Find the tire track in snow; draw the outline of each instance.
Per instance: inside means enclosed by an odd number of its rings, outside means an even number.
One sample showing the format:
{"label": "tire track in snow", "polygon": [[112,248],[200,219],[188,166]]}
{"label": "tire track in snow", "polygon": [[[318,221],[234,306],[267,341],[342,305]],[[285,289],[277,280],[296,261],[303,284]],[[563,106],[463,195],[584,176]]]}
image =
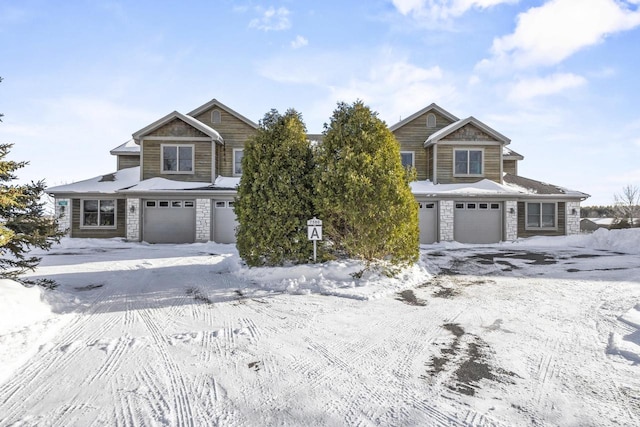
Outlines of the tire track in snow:
{"label": "tire track in snow", "polygon": [[189,389],[180,368],[168,351],[169,344],[162,332],[158,327],[151,313],[152,309],[144,309],[140,311],[141,318],[149,331],[157,349],[170,383],[170,389],[173,399],[173,409],[175,410],[176,424],[182,426],[196,426],[195,414],[189,394]]}
{"label": "tire track in snow", "polygon": [[[33,401],[37,402],[50,393],[53,387],[68,386],[72,384],[60,384],[54,378],[61,372],[65,372],[70,365],[75,362],[76,356],[85,350],[86,344],[78,343],[81,337],[85,343],[97,340],[113,327],[119,319],[114,313],[109,313],[107,309],[110,304],[106,304],[103,291],[94,301],[86,312],[78,315],[70,324],[66,326],[63,333],[53,339],[58,345],[36,355],[25,363],[24,367],[0,388],[0,402],[4,409],[4,418],[0,418],[0,422],[15,416],[19,412],[33,405],[28,402]],[[94,325],[98,325],[95,329],[91,330]],[[107,306],[101,308],[101,303]]]}

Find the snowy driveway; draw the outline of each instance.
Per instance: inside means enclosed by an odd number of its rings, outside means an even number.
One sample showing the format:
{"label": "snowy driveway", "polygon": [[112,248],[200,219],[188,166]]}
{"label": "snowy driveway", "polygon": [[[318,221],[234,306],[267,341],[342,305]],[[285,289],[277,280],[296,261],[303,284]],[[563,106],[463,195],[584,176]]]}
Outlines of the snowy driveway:
{"label": "snowy driveway", "polygon": [[[374,425],[397,426],[422,425],[581,425],[637,425],[640,421],[639,329],[640,315],[640,256],[590,248],[502,245],[488,246],[429,246],[422,251],[430,275],[418,284],[414,273],[406,287],[382,279],[366,284],[338,281],[340,264],[319,273],[301,267],[278,270],[278,279],[261,270],[241,269],[232,246],[210,244],[150,246],[117,242],[69,241],[47,254],[37,273],[59,281],[60,290],[46,295],[56,314],[40,323],[2,334],[0,343],[13,344],[17,339],[38,344],[31,357],[0,384],[0,426],[21,425],[83,426],[126,425],[228,426],[287,425]],[[320,285],[332,275],[331,290]],[[46,329],[59,331],[51,336],[41,333]],[[5,350],[4,357],[20,356]]]}

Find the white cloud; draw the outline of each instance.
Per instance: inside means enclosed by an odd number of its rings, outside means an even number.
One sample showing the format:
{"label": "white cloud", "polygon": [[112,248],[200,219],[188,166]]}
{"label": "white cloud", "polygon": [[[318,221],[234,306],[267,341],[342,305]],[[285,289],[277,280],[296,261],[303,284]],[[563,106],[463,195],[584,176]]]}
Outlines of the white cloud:
{"label": "white cloud", "polygon": [[[284,58],[280,57],[262,65],[260,72],[263,76],[282,83],[311,85],[327,93],[326,99],[320,98],[312,109],[307,109],[305,113],[311,121],[327,119],[338,101],[352,102],[359,98],[379,112],[382,118],[394,124],[401,116],[407,116],[434,102],[446,105],[452,104],[457,95],[456,89],[439,66],[422,67],[411,63],[408,59],[385,48],[374,52],[368,51],[317,54]],[[318,63],[337,65],[319,67]]]}
{"label": "white cloud", "polygon": [[291,23],[289,19],[290,12],[287,8],[283,7],[276,9],[274,7],[270,7],[266,10],[260,7],[256,8],[256,10],[261,13],[261,17],[251,20],[248,27],[266,31],[279,31],[288,29],[291,27]]}
{"label": "white cloud", "polygon": [[290,44],[293,49],[297,49],[308,45],[308,40],[304,37],[300,35],[297,35],[296,37]]}
{"label": "white cloud", "polygon": [[587,83],[587,81],[584,77],[570,73],[558,73],[548,76],[523,79],[519,80],[512,88],[509,94],[510,100],[521,101],[528,100],[536,97],[545,96],[556,94],[568,89],[579,87]]}
{"label": "white cloud", "polygon": [[515,3],[519,0],[392,0],[393,4],[400,13],[406,16],[411,15],[418,19],[423,19],[431,22],[446,21],[452,18],[459,17],[472,8],[481,9],[487,9],[491,7],[506,3]]}
{"label": "white cloud", "polygon": [[[532,8],[518,15],[516,30],[511,34],[494,39],[491,51],[493,56],[478,63],[479,68],[499,69],[507,66],[521,69],[534,66],[549,66],[557,64],[584,48],[600,43],[609,35],[634,28],[640,25],[640,11],[630,5],[632,3],[615,0],[582,0],[578,3],[574,0],[551,0],[541,6]],[[633,0],[636,5],[639,0]]]}

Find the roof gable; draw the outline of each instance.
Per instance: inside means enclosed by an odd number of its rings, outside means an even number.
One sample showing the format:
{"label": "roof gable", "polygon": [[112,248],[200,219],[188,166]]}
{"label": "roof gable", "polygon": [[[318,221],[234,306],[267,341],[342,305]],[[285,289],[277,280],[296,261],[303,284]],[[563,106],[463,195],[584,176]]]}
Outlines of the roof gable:
{"label": "roof gable", "polygon": [[259,125],[232,109],[222,103],[215,98],[210,101],[204,104],[199,107],[188,113],[188,116],[194,117],[199,115],[206,111],[215,107],[219,108],[225,111],[235,117],[244,122],[253,128],[257,129]]}
{"label": "roof gable", "polygon": [[510,139],[483,123],[474,117],[471,116],[463,120],[459,120],[444,128],[432,134],[425,142],[425,147],[432,145],[442,140],[468,125],[471,125],[496,140],[504,144],[510,144]]}
{"label": "roof gable", "polygon": [[224,141],[217,131],[203,123],[191,117],[175,111],[173,111],[155,122],[132,134],[134,140],[136,144],[139,144],[141,139],[146,136],[157,130],[163,126],[168,124],[175,120],[180,120],[215,141],[222,142]]}
{"label": "roof gable", "polygon": [[442,116],[454,122],[459,120],[457,117],[437,105],[438,104],[433,103],[428,106],[395,124],[389,127],[392,132],[411,122],[416,119],[425,114],[431,111],[436,112]]}

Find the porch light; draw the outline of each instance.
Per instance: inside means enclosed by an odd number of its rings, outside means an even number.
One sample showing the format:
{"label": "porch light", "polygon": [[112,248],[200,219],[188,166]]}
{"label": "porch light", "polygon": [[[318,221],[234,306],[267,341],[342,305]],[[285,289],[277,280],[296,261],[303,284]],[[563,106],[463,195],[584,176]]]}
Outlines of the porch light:
{"label": "porch light", "polygon": [[509,211],[510,214],[515,214],[515,210],[512,206]]}
{"label": "porch light", "polygon": [[134,214],[136,209],[135,206],[136,205],[131,205],[129,209],[129,212],[132,214]]}

